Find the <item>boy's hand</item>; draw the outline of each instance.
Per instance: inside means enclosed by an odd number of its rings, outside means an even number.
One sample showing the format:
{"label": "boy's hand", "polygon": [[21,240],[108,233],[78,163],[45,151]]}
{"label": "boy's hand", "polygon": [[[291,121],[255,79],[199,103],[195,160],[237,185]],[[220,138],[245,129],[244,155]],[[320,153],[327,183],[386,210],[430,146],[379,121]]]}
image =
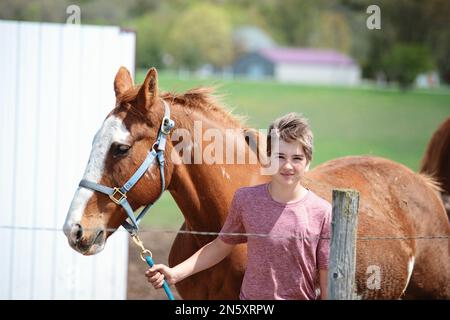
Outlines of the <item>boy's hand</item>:
{"label": "boy's hand", "polygon": [[147,277],[147,281],[153,285],[155,289],[158,289],[162,287],[164,280],[170,285],[175,284],[177,281],[175,273],[173,269],[165,265],[161,264],[157,264],[150,268],[145,272],[145,276]]}

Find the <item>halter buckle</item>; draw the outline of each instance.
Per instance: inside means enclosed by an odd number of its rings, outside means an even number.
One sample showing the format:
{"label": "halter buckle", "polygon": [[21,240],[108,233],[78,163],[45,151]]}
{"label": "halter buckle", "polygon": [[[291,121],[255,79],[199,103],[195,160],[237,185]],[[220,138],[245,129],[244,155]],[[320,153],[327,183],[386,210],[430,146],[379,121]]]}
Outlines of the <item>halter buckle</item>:
{"label": "halter buckle", "polygon": [[[117,204],[120,205],[120,204],[122,201],[122,200],[127,198],[125,193],[121,192],[119,188],[118,187],[114,187],[114,192],[110,195],[109,196],[112,201]],[[120,198],[116,198],[115,196],[118,192],[120,196]]]}
{"label": "halter buckle", "polygon": [[169,134],[171,129],[172,129],[174,125],[174,121],[169,118],[165,116],[164,115],[162,122],[161,128],[161,132],[167,135]]}

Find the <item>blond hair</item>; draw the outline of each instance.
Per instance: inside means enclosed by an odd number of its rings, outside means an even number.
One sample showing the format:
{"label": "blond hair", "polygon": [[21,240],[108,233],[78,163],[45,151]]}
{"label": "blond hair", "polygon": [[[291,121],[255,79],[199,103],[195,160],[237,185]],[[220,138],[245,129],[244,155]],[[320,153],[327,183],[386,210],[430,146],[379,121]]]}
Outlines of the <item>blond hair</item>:
{"label": "blond hair", "polygon": [[302,146],[307,160],[311,162],[313,153],[313,135],[307,119],[300,114],[296,113],[290,113],[274,120],[269,127],[267,138],[267,155],[270,156],[271,152],[271,146],[272,136],[275,134],[277,138],[287,142],[299,141]]}

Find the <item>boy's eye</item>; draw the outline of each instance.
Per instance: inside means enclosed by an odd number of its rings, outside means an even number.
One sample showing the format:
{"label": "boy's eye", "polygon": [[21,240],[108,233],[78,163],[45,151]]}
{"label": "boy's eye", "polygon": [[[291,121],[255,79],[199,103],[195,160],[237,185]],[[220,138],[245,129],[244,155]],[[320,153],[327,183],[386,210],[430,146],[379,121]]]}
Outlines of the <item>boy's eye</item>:
{"label": "boy's eye", "polygon": [[296,157],[296,158],[293,159],[297,161],[301,161],[304,159],[300,157]]}

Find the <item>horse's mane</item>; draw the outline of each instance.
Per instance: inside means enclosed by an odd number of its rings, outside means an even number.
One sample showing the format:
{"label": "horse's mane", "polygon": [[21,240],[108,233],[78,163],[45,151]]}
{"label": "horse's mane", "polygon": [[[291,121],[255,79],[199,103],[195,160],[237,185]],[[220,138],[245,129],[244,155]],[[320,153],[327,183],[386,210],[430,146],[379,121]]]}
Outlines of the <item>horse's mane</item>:
{"label": "horse's mane", "polygon": [[[215,88],[211,87],[200,87],[191,89],[184,93],[163,92],[159,96],[170,104],[178,104],[183,106],[187,114],[194,110],[202,113],[209,117],[214,117],[218,123],[225,124],[226,129],[232,127],[242,129],[244,133],[245,140],[249,146],[256,154],[261,163],[267,163],[266,152],[266,137],[255,129],[246,126],[247,117],[233,114],[232,111],[225,107],[221,100],[223,96],[215,93]],[[125,103],[130,103],[135,100],[141,86],[135,86],[127,91],[118,98],[118,105]]]}
{"label": "horse's mane", "polygon": [[442,188],[441,183],[438,181],[433,177],[427,174],[423,173],[418,173],[419,178],[434,191],[438,193],[439,194],[443,191]]}
{"label": "horse's mane", "polygon": [[245,117],[232,114],[232,111],[225,107],[222,101],[223,95],[219,95],[215,93],[215,88],[209,87],[200,87],[191,89],[184,93],[180,94],[168,92],[162,94],[161,97],[170,101],[183,105],[192,110],[197,110],[208,114],[213,113],[218,115],[222,121],[226,121],[232,125],[240,128],[244,126],[246,121]]}
{"label": "horse's mane", "polygon": [[[225,121],[232,126],[245,129],[246,117],[232,114],[232,111],[225,107],[221,100],[223,96],[215,93],[215,88],[209,87],[200,87],[191,89],[183,93],[164,92],[159,95],[169,103],[177,103],[187,108],[187,112],[195,110],[195,111],[199,111],[209,115],[216,115],[221,122]],[[129,103],[136,99],[138,93],[141,86],[140,85],[134,87],[123,94],[120,98],[120,103]]]}

